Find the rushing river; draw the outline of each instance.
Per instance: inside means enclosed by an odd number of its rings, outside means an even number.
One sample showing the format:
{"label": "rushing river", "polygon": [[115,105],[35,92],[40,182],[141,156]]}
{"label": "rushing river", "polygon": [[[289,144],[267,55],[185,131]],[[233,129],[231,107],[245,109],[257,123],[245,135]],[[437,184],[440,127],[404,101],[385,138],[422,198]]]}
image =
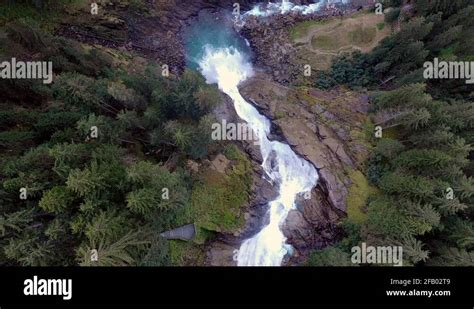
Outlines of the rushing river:
{"label": "rushing river", "polygon": [[[280,226],[285,220],[290,210],[296,208],[295,201],[297,195],[312,190],[318,180],[318,175],[314,166],[300,157],[285,143],[268,139],[271,123],[264,115],[260,114],[254,106],[246,101],[239,92],[238,85],[253,75],[253,67],[251,61],[251,51],[246,43],[233,29],[231,16],[217,15],[202,13],[196,22],[185,30],[184,35],[186,46],[188,65],[201,71],[209,84],[217,84],[220,90],[227,94],[233,101],[235,109],[240,118],[246,121],[258,134],[260,149],[263,160],[262,166],[266,174],[273,184],[278,187],[279,196],[268,204],[269,223],[251,238],[244,240],[239,249],[237,262],[238,266],[280,266],[285,256],[291,251],[291,246],[285,243],[286,239],[281,230]],[[320,4],[313,4],[309,6],[296,6],[287,1],[283,1],[276,4],[271,4],[264,7],[257,6],[246,14],[261,16],[298,10],[304,13],[319,9]]]}
{"label": "rushing river", "polygon": [[315,1],[315,3],[306,5],[296,5],[288,0],[284,0],[277,2],[270,2],[266,4],[259,4],[255,6],[250,10],[243,15],[247,15],[260,16],[265,17],[274,14],[285,14],[293,12],[298,12],[305,15],[313,13],[319,11],[322,7],[326,5],[337,4],[345,4],[350,2],[350,0],[327,0]]}

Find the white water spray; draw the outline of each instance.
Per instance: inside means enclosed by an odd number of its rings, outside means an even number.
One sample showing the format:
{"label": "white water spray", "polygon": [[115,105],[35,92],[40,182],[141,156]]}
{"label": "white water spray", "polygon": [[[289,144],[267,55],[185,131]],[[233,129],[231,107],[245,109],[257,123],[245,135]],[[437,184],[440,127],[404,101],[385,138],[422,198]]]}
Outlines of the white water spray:
{"label": "white water spray", "polygon": [[297,5],[288,0],[283,0],[276,3],[270,2],[264,5],[263,4],[259,4],[254,7],[249,11],[244,14],[244,16],[253,16],[264,17],[276,14],[285,14],[293,12],[298,12],[304,15],[311,14],[316,12],[320,10],[325,6],[329,6],[335,4],[346,4],[351,0],[321,0],[316,3],[305,5]]}
{"label": "white water spray", "polygon": [[242,266],[279,266],[291,247],[285,243],[286,239],[280,229],[280,225],[284,222],[290,210],[295,208],[295,199],[297,194],[310,191],[316,184],[318,179],[317,172],[313,165],[296,155],[288,145],[277,141],[270,141],[267,136],[270,132],[270,121],[258,112],[255,107],[245,101],[239,92],[238,87],[239,83],[254,75],[252,66],[239,51],[234,48],[220,48],[216,49],[210,46],[206,46],[204,55],[199,64],[202,73],[208,83],[217,83],[219,88],[233,100],[237,114],[250,125],[255,132],[259,132],[260,149],[263,160],[262,167],[274,184],[279,186],[279,196],[269,203],[269,224],[264,227],[257,234],[243,242],[239,250],[237,265]]}

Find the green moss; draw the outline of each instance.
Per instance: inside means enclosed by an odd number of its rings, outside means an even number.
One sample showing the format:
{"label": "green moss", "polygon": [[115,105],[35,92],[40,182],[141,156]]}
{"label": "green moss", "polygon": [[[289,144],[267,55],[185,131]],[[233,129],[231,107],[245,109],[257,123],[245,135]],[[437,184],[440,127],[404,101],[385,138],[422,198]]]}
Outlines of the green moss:
{"label": "green moss", "polygon": [[386,23],[383,22],[379,23],[376,25],[378,30],[383,30],[385,26],[385,24]]}
{"label": "green moss", "polygon": [[196,235],[193,241],[196,244],[204,244],[208,241],[214,238],[215,238],[216,234],[215,232],[207,230],[208,229],[200,228],[198,226]]}
{"label": "green moss", "polygon": [[319,99],[309,94],[309,88],[302,86],[304,87],[299,87],[296,94],[298,100],[303,101],[304,101],[310,105],[311,106],[318,104],[323,106],[327,106],[326,105],[327,102],[321,99]]}
{"label": "green moss", "polygon": [[224,155],[230,160],[245,160],[246,158],[245,156],[235,145],[231,144],[227,146],[226,146],[224,150]]}
{"label": "green moss", "polygon": [[357,170],[352,170],[349,174],[352,184],[349,189],[349,193],[347,199],[347,207],[348,221],[351,223],[360,224],[366,221],[367,215],[364,209],[368,200],[369,196],[378,194],[375,188],[370,186],[367,179],[363,173]]}
{"label": "green moss", "polygon": [[382,134],[383,138],[399,139],[398,138],[398,134],[399,136],[397,129],[394,127],[391,128],[383,129]]}
{"label": "green moss", "polygon": [[179,240],[170,240],[169,242],[170,258],[172,265],[179,266],[196,266],[205,264],[205,250],[200,246],[193,243]]}
{"label": "green moss", "polygon": [[244,224],[241,208],[248,200],[252,178],[252,170],[251,163],[244,154],[236,146],[232,145],[225,150],[226,156],[233,161],[230,169],[226,174],[210,169],[205,170],[200,174],[198,182],[193,189],[191,197],[190,215],[198,228],[210,231],[232,233],[238,230]]}

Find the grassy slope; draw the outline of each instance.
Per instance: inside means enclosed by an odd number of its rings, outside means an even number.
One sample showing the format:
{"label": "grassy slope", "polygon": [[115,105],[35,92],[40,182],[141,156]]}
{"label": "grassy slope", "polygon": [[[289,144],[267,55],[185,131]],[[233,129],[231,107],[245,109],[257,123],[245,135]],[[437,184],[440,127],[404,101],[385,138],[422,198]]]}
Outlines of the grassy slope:
{"label": "grassy slope", "polygon": [[384,15],[378,15],[370,13],[361,13],[342,19],[337,18],[321,21],[306,21],[298,24],[290,30],[290,35],[293,41],[298,48],[300,56],[304,62],[310,64],[314,70],[323,70],[328,69],[332,62],[333,58],[343,53],[349,53],[355,50],[359,50],[363,52],[368,52],[374,48],[382,39],[390,34],[390,28],[383,26]]}

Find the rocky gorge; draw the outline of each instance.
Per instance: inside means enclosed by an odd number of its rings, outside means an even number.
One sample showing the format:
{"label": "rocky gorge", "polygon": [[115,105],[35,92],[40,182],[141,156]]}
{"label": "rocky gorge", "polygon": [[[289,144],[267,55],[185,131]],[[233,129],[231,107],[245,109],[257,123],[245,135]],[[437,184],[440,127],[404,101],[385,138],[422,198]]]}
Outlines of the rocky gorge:
{"label": "rocky gorge", "polygon": [[[285,224],[281,227],[288,243],[294,247],[295,251],[291,258],[286,261],[286,265],[300,265],[311,250],[323,248],[337,241],[342,234],[338,224],[347,214],[348,195],[354,183],[352,175],[361,169],[367,153],[366,133],[368,97],[342,88],[329,91],[324,91],[309,87],[289,86],[295,81],[301,78],[302,70],[292,44],[288,39],[285,29],[305,20],[321,20],[355,12],[359,8],[354,5],[344,11],[331,9],[309,16],[295,14],[270,16],[261,21],[251,16],[239,31],[248,41],[255,55],[255,66],[262,70],[239,86],[241,94],[272,122],[272,139],[285,141],[299,155],[313,164],[318,169],[319,181],[309,197],[300,196],[295,210],[290,211]],[[185,68],[186,62],[182,39],[178,34],[186,23],[203,10],[213,10],[232,7],[233,1],[186,1],[182,2],[151,0],[133,10],[119,2],[102,1],[102,5],[107,8],[99,17],[72,16],[71,23],[59,30],[64,36],[91,43],[121,49],[134,49],[146,57],[156,59],[159,63],[169,65],[171,72],[178,74]],[[241,207],[245,223],[243,228],[232,234],[222,233],[207,244],[205,265],[236,265],[233,257],[239,244],[266,223],[265,213],[268,201],[276,197],[277,191],[264,177],[264,172],[260,166],[262,159],[256,145],[243,141],[237,143],[249,155],[254,167],[254,171],[249,202]],[[216,118],[236,122],[240,121],[229,98],[222,94],[222,104],[215,112]],[[241,1],[241,9],[246,10],[259,1]],[[220,157],[210,161],[225,164],[220,172],[225,173],[227,163]]]}
{"label": "rocky gorge", "polygon": [[[297,14],[271,16],[263,20],[251,17],[243,27],[241,33],[249,41],[256,56],[256,62],[262,70],[254,77],[244,82],[240,87],[240,91],[246,100],[256,106],[260,113],[271,119],[275,139],[283,140],[291,146],[295,152],[313,164],[318,170],[319,182],[312,192],[310,198],[301,196],[297,202],[297,209],[290,212],[282,229],[290,244],[296,249],[287,265],[298,265],[304,261],[311,250],[321,249],[336,242],[342,237],[339,224],[347,215],[347,207],[359,208],[358,203],[353,200],[355,192],[360,189],[357,175],[362,175],[369,148],[368,138],[371,133],[371,125],[367,115],[369,102],[368,96],[342,88],[325,91],[309,87],[296,86],[290,87],[290,83],[301,81],[302,67],[295,56],[294,47],[289,40],[287,28],[305,20],[322,20],[342,15],[349,15],[358,11],[359,7],[352,6],[343,11],[333,10],[321,12],[308,18]],[[254,149],[246,144],[245,148],[255,163],[260,163]],[[258,193],[253,195],[262,197],[268,188],[257,182]],[[249,205],[262,205],[253,200]]]}
{"label": "rocky gorge", "polygon": [[340,235],[338,224],[347,214],[348,195],[353,182],[352,176],[362,165],[368,151],[366,143],[364,126],[368,104],[367,96],[341,89],[328,92],[310,88],[293,89],[277,83],[264,74],[245,82],[241,87],[241,91],[245,98],[257,106],[260,112],[269,117],[280,135],[294,150],[298,154],[313,164],[318,169],[319,179],[309,198],[301,196],[297,202],[298,208],[290,212],[282,229],[289,243],[293,245],[297,253],[294,257],[294,261],[301,261],[298,256],[307,254],[310,249],[320,249],[337,241]]}

